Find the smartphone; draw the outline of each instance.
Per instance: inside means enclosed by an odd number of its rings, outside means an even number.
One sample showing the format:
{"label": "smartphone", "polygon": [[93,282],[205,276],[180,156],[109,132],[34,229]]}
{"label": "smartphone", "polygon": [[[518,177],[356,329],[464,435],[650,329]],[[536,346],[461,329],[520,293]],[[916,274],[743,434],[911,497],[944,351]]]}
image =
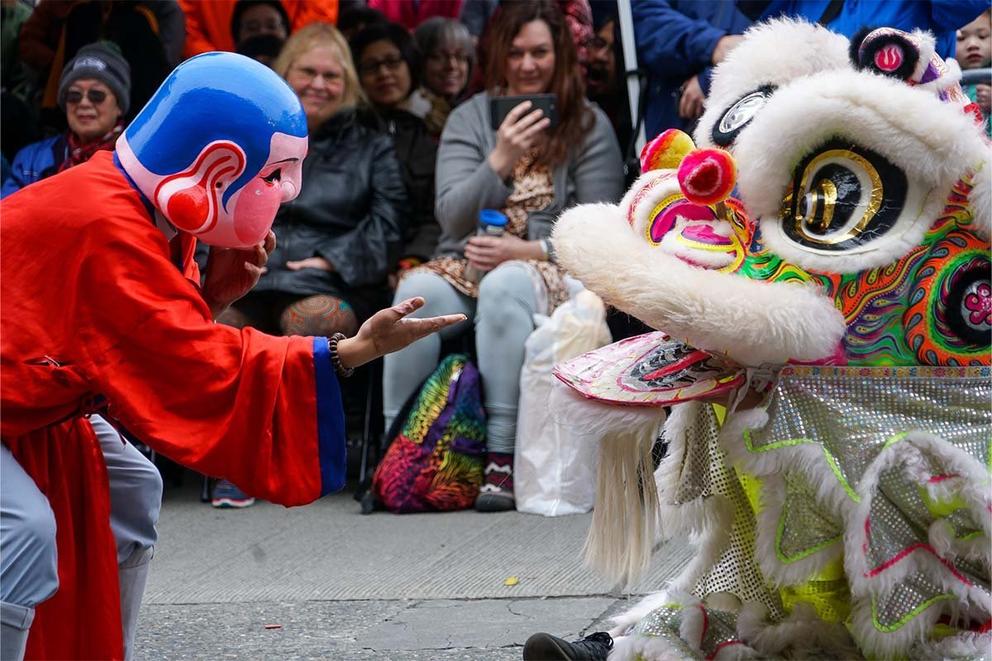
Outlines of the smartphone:
{"label": "smartphone", "polygon": [[524,101],[530,101],[532,106],[528,113],[536,109],[541,109],[546,117],[550,119],[550,128],[554,128],[558,122],[556,102],[556,94],[536,94],[534,95],[510,96],[491,97],[490,103],[491,126],[494,131],[498,129],[509,112],[515,107]]}

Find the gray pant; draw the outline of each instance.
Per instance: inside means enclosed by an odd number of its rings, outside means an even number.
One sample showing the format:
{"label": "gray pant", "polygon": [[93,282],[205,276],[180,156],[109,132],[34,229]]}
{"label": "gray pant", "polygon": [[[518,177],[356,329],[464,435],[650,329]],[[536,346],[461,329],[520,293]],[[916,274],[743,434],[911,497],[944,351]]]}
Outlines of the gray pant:
{"label": "gray pant", "polygon": [[[534,328],[533,314],[538,310],[534,279],[526,264],[512,261],[504,263],[486,275],[481,282],[477,301],[460,293],[437,274],[420,272],[411,275],[402,281],[395,295],[395,302],[421,295],[427,303],[412,316],[424,317],[463,312],[474,323],[478,366],[483,383],[484,406],[487,414],[487,446],[493,452],[514,452],[520,374],[524,359],[524,342]],[[383,405],[386,428],[390,425],[404,403],[417,387],[439,365],[441,341],[465,331],[464,327],[456,326],[422,339],[400,351],[386,356],[384,362]]]}
{"label": "gray pant", "polygon": [[[58,586],[55,520],[47,500],[6,447],[0,445],[0,626],[0,659],[18,659],[22,657],[35,606],[53,595]],[[110,524],[116,541],[126,653],[130,656],[138,610],[157,533],[155,529],[161,505],[162,483],[157,468],[132,446],[126,443],[112,426],[99,416],[92,416],[90,420],[101,446],[108,472],[111,511]]]}

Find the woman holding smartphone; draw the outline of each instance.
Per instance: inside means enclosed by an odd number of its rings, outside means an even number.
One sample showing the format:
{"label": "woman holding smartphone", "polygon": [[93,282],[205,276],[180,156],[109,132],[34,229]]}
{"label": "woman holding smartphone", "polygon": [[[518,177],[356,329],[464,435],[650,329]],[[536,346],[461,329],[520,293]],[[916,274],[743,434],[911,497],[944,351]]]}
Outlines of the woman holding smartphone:
{"label": "woman holding smartphone", "polygon": [[[564,209],[579,203],[618,201],[624,184],[620,151],[606,115],[586,101],[574,43],[555,2],[505,1],[494,18],[486,69],[487,91],[476,95],[451,112],[442,134],[437,161],[435,214],[442,232],[434,260],[407,273],[397,289],[396,300],[423,295],[429,303],[419,314],[464,313],[475,321],[475,341],[487,417],[486,482],[475,505],[481,512],[514,509],[512,473],[520,373],[524,358],[524,342],[534,328],[533,314],[550,314],[568,295],[548,237],[555,219]],[[441,338],[436,336],[419,341],[385,360],[384,407],[387,428],[412,392],[439,362]],[[547,93],[556,95],[557,124],[526,100],[515,107],[495,130],[490,124],[490,99],[495,96],[521,96]],[[499,209],[510,219],[502,236],[475,236],[481,209]],[[484,273],[480,281],[471,274]]]}

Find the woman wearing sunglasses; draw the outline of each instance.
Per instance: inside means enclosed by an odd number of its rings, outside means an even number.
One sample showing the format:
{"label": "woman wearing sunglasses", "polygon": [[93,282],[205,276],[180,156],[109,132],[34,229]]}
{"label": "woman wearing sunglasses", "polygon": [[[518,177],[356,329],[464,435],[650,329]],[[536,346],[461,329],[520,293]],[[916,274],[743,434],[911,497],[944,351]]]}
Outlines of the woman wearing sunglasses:
{"label": "woman wearing sunglasses", "polygon": [[0,197],[4,197],[32,183],[84,162],[99,150],[112,150],[123,128],[123,118],[127,113],[131,87],[130,68],[113,43],[100,42],[82,47],[73,59],[64,67],[59,86],[58,105],[65,111],[68,128],[67,132],[27,145],[15,155],[10,177],[3,182]]}

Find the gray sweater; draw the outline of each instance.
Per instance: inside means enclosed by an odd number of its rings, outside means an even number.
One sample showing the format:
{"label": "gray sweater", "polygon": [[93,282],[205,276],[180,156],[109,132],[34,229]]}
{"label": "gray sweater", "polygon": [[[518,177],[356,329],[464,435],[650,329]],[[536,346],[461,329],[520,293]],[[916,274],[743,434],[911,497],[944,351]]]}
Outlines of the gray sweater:
{"label": "gray sweater", "polygon": [[[435,255],[462,255],[466,241],[476,230],[479,210],[486,208],[502,209],[513,188],[504,184],[486,160],[496,143],[496,132],[490,128],[489,95],[483,91],[456,108],[447,119],[439,146],[436,171],[435,216],[441,227],[441,235]],[[595,116],[594,126],[581,144],[570,150],[567,161],[553,170],[555,201],[548,208],[530,213],[528,217],[528,240],[547,238],[555,221],[562,211],[577,204],[599,202],[615,203],[623,193],[623,172],[621,152],[611,125],[603,112],[596,105],[589,105]]]}

